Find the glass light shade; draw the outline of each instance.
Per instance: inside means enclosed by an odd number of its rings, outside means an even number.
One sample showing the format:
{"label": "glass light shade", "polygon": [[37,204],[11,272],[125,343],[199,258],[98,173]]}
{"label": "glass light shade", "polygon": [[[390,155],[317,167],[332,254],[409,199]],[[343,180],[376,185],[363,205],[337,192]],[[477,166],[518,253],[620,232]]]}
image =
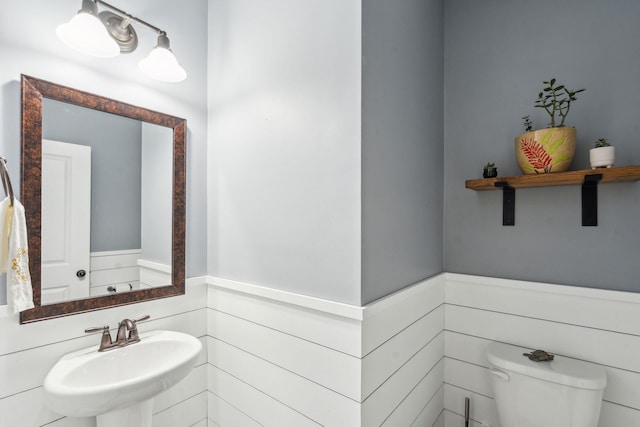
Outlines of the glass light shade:
{"label": "glass light shade", "polygon": [[173,53],[168,49],[157,45],[148,56],[139,62],[139,68],[147,75],[155,79],[166,82],[179,82],[185,80],[187,76],[186,72],[179,64]]}
{"label": "glass light shade", "polygon": [[76,15],[68,22],[57,27],[56,34],[62,41],[70,47],[82,53],[98,57],[113,57],[120,54],[120,49],[117,43],[111,37],[99,18],[91,14],[85,12],[81,12]]}

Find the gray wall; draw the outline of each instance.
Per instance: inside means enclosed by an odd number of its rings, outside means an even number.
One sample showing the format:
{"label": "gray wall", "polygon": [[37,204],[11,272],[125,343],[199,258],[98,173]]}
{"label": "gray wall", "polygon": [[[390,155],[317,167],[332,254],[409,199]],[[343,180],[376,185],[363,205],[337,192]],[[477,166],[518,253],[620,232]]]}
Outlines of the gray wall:
{"label": "gray wall", "polygon": [[142,171],[141,196],[142,204],[141,208],[142,218],[142,249],[141,258],[171,266],[172,236],[173,154],[173,129],[146,123],[142,123]]}
{"label": "gray wall", "polygon": [[140,121],[130,119],[44,98],[42,129],[44,139],[91,147],[91,252],[136,249],[141,249],[141,175],[142,129]]}
{"label": "gray wall", "polygon": [[210,274],[357,305],[364,304],[442,271],[443,44],[442,1],[404,0],[390,7],[381,1],[366,2],[314,1],[304,3],[280,0],[261,6],[251,1],[217,1],[210,5],[209,64],[210,71],[209,269]]}
{"label": "gray wall", "polygon": [[248,0],[221,0],[209,3],[209,137],[208,216],[208,273],[212,275],[352,304],[360,304],[360,37],[360,6],[358,2],[337,0],[275,0],[267,2]]}
{"label": "gray wall", "polygon": [[443,149],[443,6],[441,0],[403,0],[397,1],[371,0],[363,3],[362,134],[362,305],[442,271]]}
{"label": "gray wall", "polygon": [[581,199],[579,186],[516,190],[516,227],[502,227],[501,193],[497,192],[475,192],[464,188],[465,179],[481,177],[482,165],[495,160],[500,176],[520,174],[515,161],[514,138],[523,131],[520,118],[530,113],[535,125],[545,126],[548,120],[533,106],[542,81],[554,77],[571,88],[588,88],[573,106],[567,123],[578,129],[578,147],[572,169],[588,168],[588,150],[597,138],[606,136],[617,148],[617,166],[640,164],[638,141],[640,110],[640,25],[640,2],[629,0],[601,1],[597,0],[535,1],[518,0],[504,1],[446,0],[445,7],[445,271],[640,292],[640,226],[640,183],[608,184],[599,186],[599,227],[581,227]]}

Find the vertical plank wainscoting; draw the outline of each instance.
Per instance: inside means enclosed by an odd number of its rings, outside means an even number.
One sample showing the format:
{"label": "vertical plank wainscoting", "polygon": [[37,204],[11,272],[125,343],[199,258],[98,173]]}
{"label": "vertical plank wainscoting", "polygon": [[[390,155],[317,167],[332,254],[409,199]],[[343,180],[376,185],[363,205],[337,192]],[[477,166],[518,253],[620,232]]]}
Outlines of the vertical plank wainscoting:
{"label": "vertical plank wainscoting", "polygon": [[208,306],[209,404],[209,419],[212,425],[221,427],[254,426],[300,427],[305,426],[443,426],[444,333],[443,280],[440,276],[418,284],[364,307],[352,306],[228,280],[210,278]]}
{"label": "vertical plank wainscoting", "polygon": [[109,324],[113,336],[119,321],[125,318],[134,318],[149,314],[152,319],[139,324],[140,332],[163,329],[185,332],[199,338],[203,343],[204,349],[193,370],[184,380],[157,396],[154,402],[153,427],[206,427],[207,418],[206,347],[206,296],[207,288],[204,278],[187,279],[185,295],[162,299],[21,325],[16,316],[0,316],[0,411],[2,415],[0,425],[15,427],[88,427],[95,426],[95,418],[66,418],[49,410],[44,404],[42,384],[47,373],[60,357],[67,353],[91,346],[99,347],[100,334],[84,334],[84,328]]}
{"label": "vertical plank wainscoting", "polygon": [[605,390],[599,427],[640,427],[640,294],[629,293],[454,274],[446,274],[445,311],[445,350],[444,399],[446,427],[458,427],[463,425],[464,397],[470,397],[472,426],[489,425],[499,427],[484,351],[491,340],[533,349],[544,349],[561,356],[582,360],[602,366],[606,371],[608,384]]}

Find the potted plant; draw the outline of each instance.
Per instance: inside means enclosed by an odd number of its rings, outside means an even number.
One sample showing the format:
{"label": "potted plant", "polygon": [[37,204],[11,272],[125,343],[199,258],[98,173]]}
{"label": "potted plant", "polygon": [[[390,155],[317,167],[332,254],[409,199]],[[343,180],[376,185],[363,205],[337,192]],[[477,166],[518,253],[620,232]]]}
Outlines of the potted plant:
{"label": "potted plant", "polygon": [[492,178],[497,177],[497,170],[495,166],[495,163],[488,163],[484,166],[483,173],[483,177],[486,178]]}
{"label": "potted plant", "polygon": [[524,174],[532,174],[562,172],[568,170],[575,152],[576,130],[572,127],[565,127],[565,120],[570,111],[571,103],[577,100],[576,95],[586,89],[570,90],[563,85],[556,85],[556,78],[543,82],[544,86],[535,103],[535,108],[542,108],[550,117],[549,127],[545,129],[532,130],[533,126],[528,116],[523,117],[526,132],[515,139],[517,163]]}
{"label": "potted plant", "polygon": [[592,169],[601,168],[610,168],[614,165],[615,159],[615,147],[609,144],[606,138],[599,138],[595,143],[593,148],[589,150],[589,156],[590,162]]}

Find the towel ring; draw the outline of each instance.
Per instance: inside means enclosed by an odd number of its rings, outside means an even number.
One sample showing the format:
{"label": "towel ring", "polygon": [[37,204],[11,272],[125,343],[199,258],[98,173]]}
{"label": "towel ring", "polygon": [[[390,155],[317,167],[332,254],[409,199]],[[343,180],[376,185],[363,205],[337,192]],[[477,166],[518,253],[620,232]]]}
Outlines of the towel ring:
{"label": "towel ring", "polygon": [[6,163],[8,162],[5,157],[0,157],[0,175],[4,189],[6,195],[10,198],[10,203],[12,207],[14,203],[14,194],[11,182]]}

